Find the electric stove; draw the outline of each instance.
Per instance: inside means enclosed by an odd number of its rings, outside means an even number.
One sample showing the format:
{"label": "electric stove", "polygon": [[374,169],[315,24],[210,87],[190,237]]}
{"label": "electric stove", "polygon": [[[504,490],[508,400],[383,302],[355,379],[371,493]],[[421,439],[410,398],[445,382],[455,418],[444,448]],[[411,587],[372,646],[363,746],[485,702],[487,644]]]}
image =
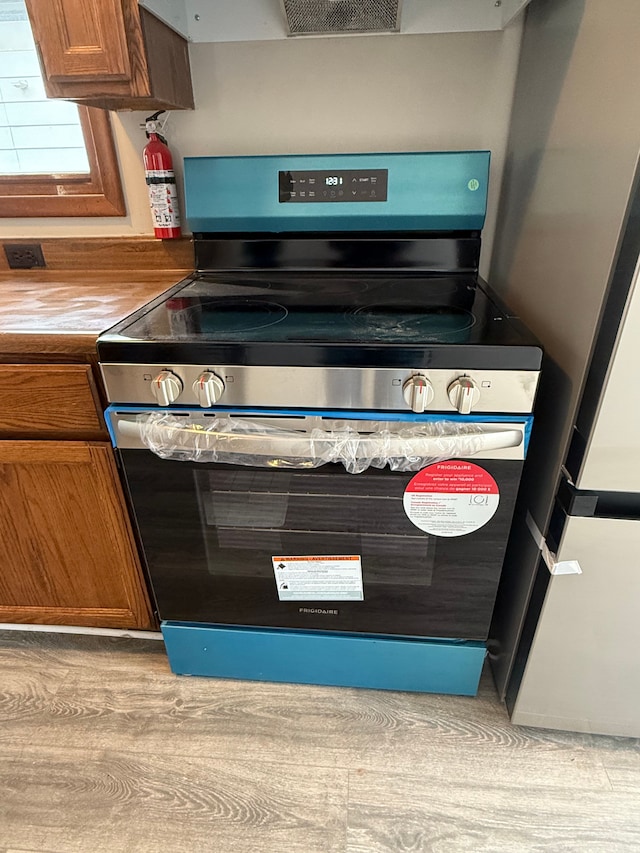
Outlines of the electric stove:
{"label": "electric stove", "polygon": [[537,342],[477,275],[488,185],[489,152],[200,158],[185,161],[187,216],[194,231],[196,272],[100,337],[98,351],[110,405],[106,414],[135,516],[172,668],[178,673],[465,693],[475,693],[529,434],[542,354]]}

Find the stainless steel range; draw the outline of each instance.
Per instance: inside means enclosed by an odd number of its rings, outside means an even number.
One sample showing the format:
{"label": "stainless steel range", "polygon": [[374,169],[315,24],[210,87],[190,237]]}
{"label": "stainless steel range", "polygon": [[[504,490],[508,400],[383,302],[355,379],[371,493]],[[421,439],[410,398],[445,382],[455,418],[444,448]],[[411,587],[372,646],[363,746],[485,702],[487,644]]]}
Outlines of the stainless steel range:
{"label": "stainless steel range", "polygon": [[188,159],[185,166],[188,219],[194,231],[197,272],[99,338],[98,349],[110,405],[108,417],[136,520],[172,668],[179,673],[475,694],[494,600],[531,425],[542,350],[518,321],[503,310],[477,273],[488,180],[489,152]]}

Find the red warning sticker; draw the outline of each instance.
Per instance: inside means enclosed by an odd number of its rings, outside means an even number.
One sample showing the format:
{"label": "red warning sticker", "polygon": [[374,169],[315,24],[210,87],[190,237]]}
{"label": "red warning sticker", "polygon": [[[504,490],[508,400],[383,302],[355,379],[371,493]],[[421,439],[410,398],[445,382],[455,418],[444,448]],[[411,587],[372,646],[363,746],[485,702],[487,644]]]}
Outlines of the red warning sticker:
{"label": "red warning sticker", "polygon": [[462,460],[450,460],[430,465],[417,473],[408,484],[404,494],[403,503],[406,515],[414,525],[425,532],[442,537],[452,537],[465,535],[481,528],[494,516],[499,504],[499,488],[491,474],[476,464]]}

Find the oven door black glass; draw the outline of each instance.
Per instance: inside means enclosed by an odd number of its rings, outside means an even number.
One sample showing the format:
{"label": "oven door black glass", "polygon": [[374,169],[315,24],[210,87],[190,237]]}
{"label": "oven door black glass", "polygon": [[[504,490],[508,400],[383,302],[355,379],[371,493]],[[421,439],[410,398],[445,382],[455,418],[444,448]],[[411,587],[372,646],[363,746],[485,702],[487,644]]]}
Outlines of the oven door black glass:
{"label": "oven door black glass", "polygon": [[[436,537],[424,533],[409,520],[403,508],[403,494],[413,474],[371,469],[357,475],[347,473],[340,464],[329,463],[312,470],[281,470],[163,460],[147,450],[119,450],[161,620],[176,621],[482,640],[486,640],[523,462],[515,460],[477,460],[499,484],[500,502],[494,517],[480,529],[462,536]],[[311,555],[360,557],[362,600],[347,600],[357,587],[352,570],[344,598],[280,600],[273,557],[303,557]]]}

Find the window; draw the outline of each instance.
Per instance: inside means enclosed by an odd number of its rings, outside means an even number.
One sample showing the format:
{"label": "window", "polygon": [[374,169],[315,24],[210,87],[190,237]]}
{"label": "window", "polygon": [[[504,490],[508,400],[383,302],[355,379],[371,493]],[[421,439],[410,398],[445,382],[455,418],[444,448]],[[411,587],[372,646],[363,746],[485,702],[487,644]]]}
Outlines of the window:
{"label": "window", "polygon": [[45,94],[35,47],[23,0],[0,0],[0,216],[99,216],[124,215],[125,209],[108,113],[101,110],[83,107],[67,101],[48,100]]}

